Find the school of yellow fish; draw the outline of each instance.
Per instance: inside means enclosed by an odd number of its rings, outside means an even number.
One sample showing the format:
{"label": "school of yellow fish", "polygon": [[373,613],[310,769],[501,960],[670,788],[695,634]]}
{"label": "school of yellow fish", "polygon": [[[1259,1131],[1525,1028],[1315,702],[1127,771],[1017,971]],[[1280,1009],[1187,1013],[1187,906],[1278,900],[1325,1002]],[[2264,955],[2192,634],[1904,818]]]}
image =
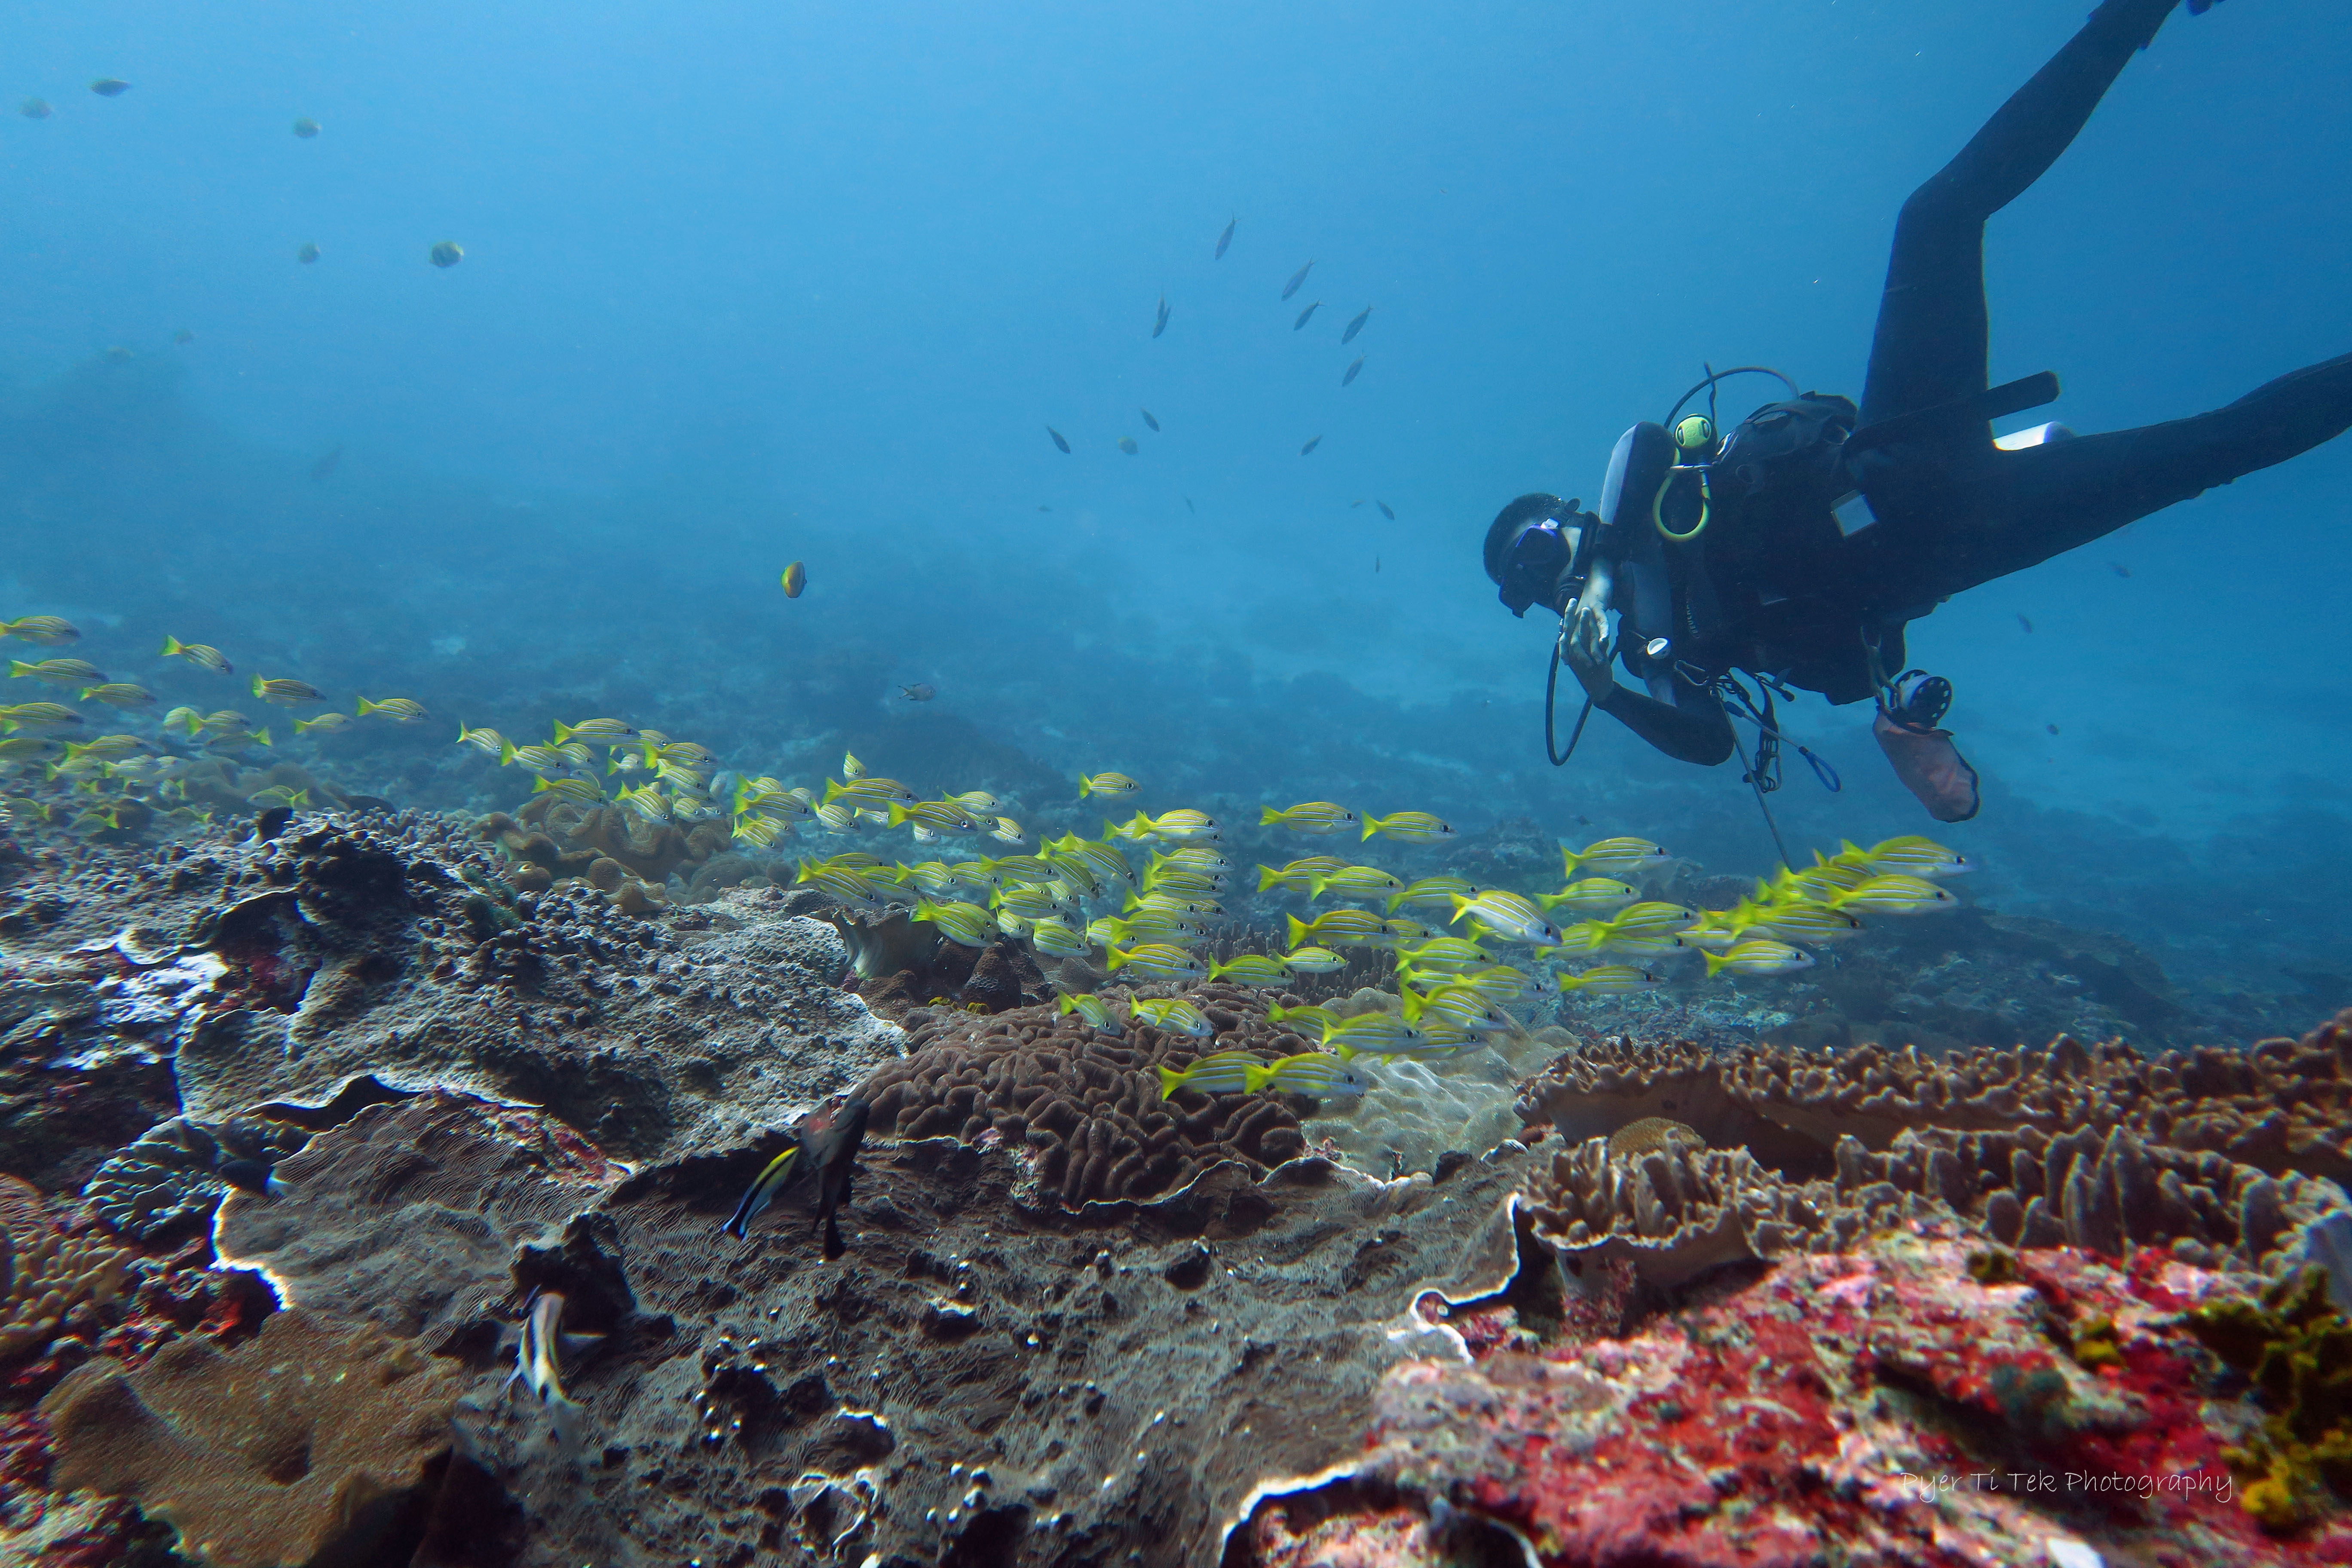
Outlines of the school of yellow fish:
{"label": "school of yellow fish", "polygon": [[[1643,994],[1666,982],[1644,964],[1696,953],[1708,976],[1790,974],[1816,962],[1808,950],[1855,935],[1866,916],[1907,916],[1956,907],[1941,880],[1972,868],[1965,857],[1916,835],[1822,855],[1802,869],[1784,866],[1730,910],[1703,911],[1643,895],[1681,864],[1649,839],[1615,836],[1563,854],[1563,885],[1532,895],[1440,874],[1408,879],[1332,853],[1255,868],[1255,895],[1294,894],[1317,913],[1286,916],[1286,951],[1211,962],[1200,956],[1237,875],[1216,819],[1185,806],[1037,843],[982,789],[926,800],[901,781],[870,774],[854,755],[820,792],[721,769],[711,748],[608,717],[555,724],[548,742],[520,744],[492,729],[459,725],[456,742],[532,774],[532,792],[583,805],[608,803],[652,822],[725,820],[734,839],[763,849],[803,829],[835,837],[906,829],[916,847],[993,839],[1016,852],[905,863],[854,848],[798,862],[793,878],[869,921],[903,913],[966,948],[1017,940],[1045,960],[1101,955],[1109,973],[1135,982],[1218,980],[1270,991],[1348,966],[1347,950],[1379,950],[1393,961],[1402,1008],[1345,1017],[1321,1006],[1272,1007],[1270,1017],[1319,1041],[1318,1048],[1270,1063],[1237,1051],[1211,1054],[1182,1072],[1162,1069],[1163,1093],[1286,1091],[1342,1096],[1368,1086],[1355,1058],[1443,1058],[1526,1029],[1511,1005]],[[138,801],[143,815],[203,824],[211,813],[188,804],[183,774],[202,759],[126,732],[77,741],[84,718],[63,702],[0,705],[0,769],[65,785],[76,799],[74,828],[124,827],[124,802]],[[1306,836],[1443,845],[1455,830],[1426,811],[1363,816],[1330,802],[1261,807],[1259,826]],[[80,690],[80,699],[133,711],[157,699],[77,658],[11,660],[11,675]],[[179,707],[161,725],[209,752],[240,755],[274,742],[242,712]],[[1129,1001],[1127,1017],[1205,1041],[1214,1031],[1198,1005],[1179,996]],[[331,731],[373,717],[410,724],[430,717],[413,699],[359,697],[354,710],[295,721],[296,731]],[[253,676],[249,690],[264,702],[289,708],[324,704],[324,693],[296,678]],[[79,640],[79,630],[53,616],[0,621],[0,635],[53,647]],[[1076,798],[1125,802],[1142,791],[1134,777],[1106,771],[1077,780]],[[166,637],[160,654],[233,679],[234,668],[218,649]],[[1127,1026],[1101,996],[1064,993],[1059,1007],[1113,1035]],[[55,805],[16,793],[0,795],[13,817],[57,821]],[[250,797],[255,805],[308,808],[306,794],[278,785]]]}

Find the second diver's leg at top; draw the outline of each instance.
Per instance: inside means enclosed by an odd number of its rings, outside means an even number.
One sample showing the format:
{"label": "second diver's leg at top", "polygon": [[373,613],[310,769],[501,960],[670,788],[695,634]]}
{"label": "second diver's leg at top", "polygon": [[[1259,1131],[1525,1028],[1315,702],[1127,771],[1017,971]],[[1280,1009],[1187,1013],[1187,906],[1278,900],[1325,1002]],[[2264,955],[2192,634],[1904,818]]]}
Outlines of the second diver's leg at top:
{"label": "second diver's leg at top", "polygon": [[[1859,414],[1864,425],[1980,393],[1987,383],[1987,321],[1982,258],[1983,226],[1989,218],[2029,187],[2070,144],[2132,54],[2148,43],[2179,0],[2106,0],[2049,62],[2003,104],[1958,155],[1907,198],[1898,219]],[[1990,427],[1975,427],[1966,437],[1973,446],[1989,446]]]}

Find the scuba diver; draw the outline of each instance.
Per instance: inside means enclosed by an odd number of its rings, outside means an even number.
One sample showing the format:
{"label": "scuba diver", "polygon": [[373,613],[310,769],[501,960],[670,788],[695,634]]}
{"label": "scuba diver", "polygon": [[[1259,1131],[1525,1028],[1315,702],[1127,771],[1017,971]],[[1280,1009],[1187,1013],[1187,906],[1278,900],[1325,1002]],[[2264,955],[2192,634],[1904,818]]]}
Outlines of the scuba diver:
{"label": "scuba diver", "polygon": [[[1905,626],[1952,595],[2076,548],[2131,521],[2311,448],[2352,426],[2352,353],[2282,376],[2220,410],[2139,428],[2081,437],[2053,424],[1995,440],[1990,421],[2053,401],[2058,380],[2048,373],[1990,388],[1982,241],[1985,221],[2027,189],[2069,145],[2131,55],[2147,45],[2179,0],[2104,0],[2081,30],[1900,211],[1860,405],[1843,396],[1807,391],[1764,366],[1709,373],[1659,424],[1639,423],[1616,444],[1596,512],[1550,495],[1522,496],[1501,510],[1485,539],[1485,568],[1516,616],[1539,602],[1563,617],[1551,677],[1564,662],[1597,707],[1672,757],[1714,766],[1739,751],[1732,712],[1758,725],[1757,752],[1740,757],[1759,796],[1776,784],[1779,741],[1773,697],[1810,689],[1838,705],[1874,699],[1874,732],[1900,778],[1938,821],[1965,821],[1979,809],[1978,778],[1940,723],[1952,697],[1948,681],[1905,667]],[[1745,373],[1776,375],[1789,390],[1721,437],[1711,416],[1718,383]],[[1710,414],[1675,417],[1704,390]],[[1618,685],[1612,653],[1645,690]],[[1835,774],[1804,752],[1832,788]]]}

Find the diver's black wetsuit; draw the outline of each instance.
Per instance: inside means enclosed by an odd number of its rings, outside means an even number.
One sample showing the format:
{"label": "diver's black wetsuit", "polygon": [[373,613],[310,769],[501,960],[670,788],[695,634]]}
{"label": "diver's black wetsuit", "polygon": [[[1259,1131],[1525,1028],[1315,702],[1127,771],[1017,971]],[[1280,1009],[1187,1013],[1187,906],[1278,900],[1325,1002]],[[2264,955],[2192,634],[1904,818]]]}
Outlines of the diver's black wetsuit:
{"label": "diver's black wetsuit", "polygon": [[[1759,664],[1842,703],[1875,694],[1877,683],[1856,679],[1857,635],[1874,644],[1886,675],[1902,668],[1902,626],[1950,595],[2038,563],[2155,511],[2296,455],[2352,427],[2352,353],[2282,376],[2221,409],[2159,425],[2060,440],[2011,452],[1995,447],[1989,421],[1958,423],[1855,455],[1851,469],[1877,521],[1845,537],[1832,533],[1743,553],[1742,567],[1761,560],[1792,582],[1761,637],[1794,664]],[[2148,43],[2179,0],[2106,0],[2058,54],[2004,105],[1953,160],[1907,198],[1897,223],[1859,416],[1865,426],[1983,394],[1988,386],[1987,312],[1981,251],[1985,221],[2028,188],[2072,142],[2129,57]],[[1727,759],[1735,741],[1724,710],[1708,689],[1675,675],[1671,703],[1618,686],[1598,704],[1668,755],[1707,765]],[[1708,573],[1726,590],[1724,564],[1710,556]],[[1643,637],[1670,628],[1635,626]]]}

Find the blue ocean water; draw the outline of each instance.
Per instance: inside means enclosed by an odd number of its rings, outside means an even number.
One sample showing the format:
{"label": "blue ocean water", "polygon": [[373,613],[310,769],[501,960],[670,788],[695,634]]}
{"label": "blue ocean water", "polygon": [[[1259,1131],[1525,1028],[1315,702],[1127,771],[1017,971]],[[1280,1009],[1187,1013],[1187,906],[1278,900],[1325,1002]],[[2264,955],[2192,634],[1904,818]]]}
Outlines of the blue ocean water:
{"label": "blue ocean water", "polygon": [[[1486,520],[1524,490],[1592,497],[1618,432],[1663,410],[1708,363],[1776,363],[1806,385],[1857,393],[1895,209],[2080,23],[2082,6],[1774,1],[1734,7],[500,5],[155,7],[35,1],[0,17],[1,93],[55,111],[0,117],[0,614],[64,614],[89,633],[78,651],[176,704],[236,698],[151,655],[165,631],[349,698],[409,695],[436,719],[285,742],[348,785],[406,805],[487,810],[528,788],[449,740],[460,720],[536,739],[550,721],[610,712],[709,743],[732,765],[814,784],[848,743],[1135,773],[1154,808],[1223,797],[1431,809],[1473,833],[1517,817],[1563,841],[1638,831],[1720,872],[1765,871],[1774,851],[1736,770],[1683,767],[1601,720],[1568,769],[1544,764],[1538,705],[1549,627],[1500,610],[1476,557]],[[2345,631],[2352,446],[2339,441],[1949,604],[1913,628],[1912,657],[1958,683],[1952,722],[1989,783],[1983,816],[1937,834],[1983,861],[1975,899],[2131,937],[2187,984],[2290,994],[2342,967],[2338,892],[2352,873]],[[2054,368],[2067,389],[2050,415],[2087,432],[2185,416],[2347,347],[2352,36],[2335,0],[2231,0],[2168,23],[2055,169],[1992,224],[1993,379]],[[1874,753],[1864,710],[1806,700],[1788,721],[1844,779],[1832,796],[1796,765],[1775,806],[1792,844],[1927,827]],[[776,574],[797,558],[813,585],[788,602]]]}

